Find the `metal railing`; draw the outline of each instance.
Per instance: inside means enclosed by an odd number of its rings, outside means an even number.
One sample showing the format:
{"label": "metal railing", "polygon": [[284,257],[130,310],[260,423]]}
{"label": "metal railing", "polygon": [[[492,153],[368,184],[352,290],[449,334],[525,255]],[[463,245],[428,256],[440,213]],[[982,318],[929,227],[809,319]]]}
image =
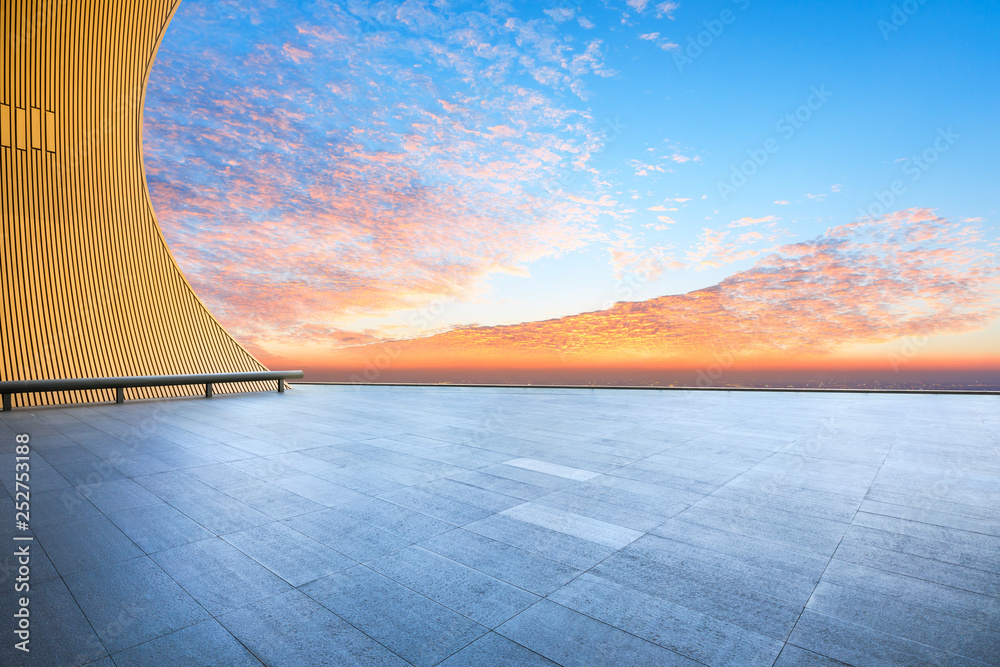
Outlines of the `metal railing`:
{"label": "metal railing", "polygon": [[170,375],[34,380],[8,381],[0,382],[0,392],[3,402],[3,412],[12,410],[12,394],[105,389],[115,389],[116,403],[124,403],[124,388],[190,385],[205,385],[205,398],[212,398],[215,384],[277,380],[277,391],[282,394],[285,389],[285,380],[303,378],[303,370],[271,371]]}

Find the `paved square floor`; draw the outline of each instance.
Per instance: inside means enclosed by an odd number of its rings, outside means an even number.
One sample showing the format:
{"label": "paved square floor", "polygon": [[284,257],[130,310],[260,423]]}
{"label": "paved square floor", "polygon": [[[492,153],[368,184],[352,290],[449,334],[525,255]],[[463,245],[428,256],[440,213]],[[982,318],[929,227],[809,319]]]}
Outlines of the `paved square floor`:
{"label": "paved square floor", "polygon": [[[25,410],[0,415],[0,521],[0,662],[4,665],[499,665],[1000,665],[1000,396],[979,396],[316,386],[299,385],[290,392]],[[14,442],[17,432],[31,436],[30,656],[13,649],[15,599],[14,518]]]}

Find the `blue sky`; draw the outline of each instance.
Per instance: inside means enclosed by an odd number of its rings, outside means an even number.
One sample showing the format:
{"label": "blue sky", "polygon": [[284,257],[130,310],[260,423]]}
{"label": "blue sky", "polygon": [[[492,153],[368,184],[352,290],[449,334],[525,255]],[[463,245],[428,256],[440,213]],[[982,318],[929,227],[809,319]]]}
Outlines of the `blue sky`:
{"label": "blue sky", "polygon": [[[168,30],[151,75],[146,104],[145,145],[147,173],[158,217],[178,261],[202,297],[232,331],[260,351],[286,356],[478,325],[512,324],[569,315],[718,285],[792,244],[811,241],[860,217],[917,209],[940,218],[939,235],[968,229],[950,279],[989,297],[994,274],[960,267],[996,266],[995,118],[1000,117],[995,30],[1000,11],[993,3],[893,2],[839,3],[755,2],[576,2],[237,3],[184,0]],[[995,299],[966,330],[982,332],[995,317]],[[929,298],[939,286],[920,286],[887,299]],[[890,327],[871,340],[881,345],[900,333]],[[934,250],[947,249],[950,238],[938,236]]]}

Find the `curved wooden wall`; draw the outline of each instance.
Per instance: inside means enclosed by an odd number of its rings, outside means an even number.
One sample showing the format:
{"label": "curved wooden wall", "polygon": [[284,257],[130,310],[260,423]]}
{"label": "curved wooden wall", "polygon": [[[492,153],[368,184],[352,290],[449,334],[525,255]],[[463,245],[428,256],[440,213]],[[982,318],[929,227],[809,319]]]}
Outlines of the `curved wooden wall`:
{"label": "curved wooden wall", "polygon": [[[267,370],[224,330],[198,299],[171,256],[154,215],[143,170],[141,135],[145,86],[156,50],[179,0],[0,0],[0,69],[4,74],[0,95],[0,210],[3,214],[0,284],[3,302],[0,380],[225,372]],[[16,406],[114,399],[112,390],[14,396]],[[126,389],[127,399],[199,394],[199,386]],[[224,392],[276,387],[269,383],[218,386]]]}

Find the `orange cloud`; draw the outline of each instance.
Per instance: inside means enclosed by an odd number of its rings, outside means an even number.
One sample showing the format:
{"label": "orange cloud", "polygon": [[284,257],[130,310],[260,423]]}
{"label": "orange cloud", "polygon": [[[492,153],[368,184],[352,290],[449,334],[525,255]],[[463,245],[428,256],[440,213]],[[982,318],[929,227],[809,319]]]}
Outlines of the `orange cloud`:
{"label": "orange cloud", "polygon": [[505,326],[465,328],[426,338],[342,350],[316,363],[362,370],[376,358],[391,359],[395,367],[549,366],[615,364],[698,366],[724,354],[750,365],[825,364],[851,345],[884,343],[902,337],[978,330],[1000,315],[996,291],[1000,283],[1000,266],[982,248],[979,230],[940,218],[927,210],[907,210],[875,220],[844,224],[811,241],[784,246],[757,262],[752,269],[734,275],[715,286],[681,295],[666,296],[641,302],[620,302],[611,308],[558,319]]}

